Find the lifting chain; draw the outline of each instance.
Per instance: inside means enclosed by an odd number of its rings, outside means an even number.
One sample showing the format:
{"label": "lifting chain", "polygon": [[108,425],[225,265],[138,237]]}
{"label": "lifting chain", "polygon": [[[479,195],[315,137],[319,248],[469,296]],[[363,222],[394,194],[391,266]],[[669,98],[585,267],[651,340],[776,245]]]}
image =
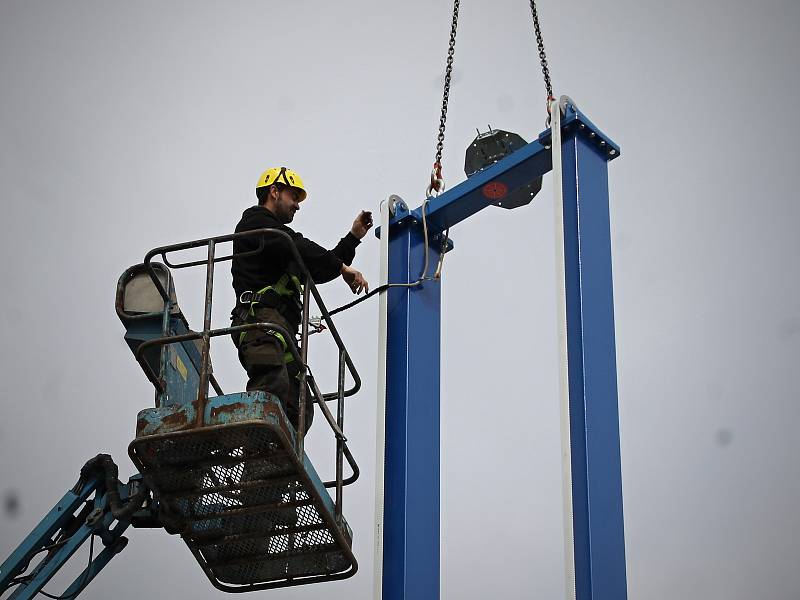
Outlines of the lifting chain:
{"label": "lifting chain", "polygon": [[445,134],[446,120],[452,74],[460,0],[454,0],[450,37],[447,56],[442,105],[440,119],[439,130],[437,138],[436,155],[431,174],[430,183],[426,191],[426,196],[430,197],[434,192],[439,193],[443,192],[445,188],[445,184],[441,169],[441,163]]}
{"label": "lifting chain", "polygon": [[[426,191],[426,197],[431,197],[434,193],[438,194],[444,191],[445,183],[442,173],[442,166],[441,162],[445,135],[447,113],[452,74],[460,0],[454,0],[450,37],[446,63],[443,96],[435,158],[430,177],[430,183]],[[530,4],[541,67],[546,91],[547,127],[550,127],[550,103],[554,99],[548,64],[535,0],[530,0]]]}
{"label": "lifting chain", "polygon": [[550,127],[550,103],[554,99],[547,60],[539,20],[538,13],[535,0],[530,0],[530,4],[532,13],[539,56],[543,74],[546,92],[546,103],[548,116],[547,121],[547,127]]}

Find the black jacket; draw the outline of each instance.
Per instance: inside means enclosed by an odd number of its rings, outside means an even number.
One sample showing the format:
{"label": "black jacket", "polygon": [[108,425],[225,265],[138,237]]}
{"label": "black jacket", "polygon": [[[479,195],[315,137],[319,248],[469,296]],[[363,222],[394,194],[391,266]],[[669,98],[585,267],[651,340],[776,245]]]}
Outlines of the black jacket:
{"label": "black jacket", "polygon": [[[263,228],[278,229],[290,235],[313,280],[317,284],[328,282],[340,275],[342,264],[351,264],[360,241],[350,232],[340,240],[334,249],[329,251],[278,221],[276,217],[267,209],[261,206],[253,206],[245,210],[234,231],[239,232]],[[235,254],[255,250],[259,245],[259,237],[264,237],[264,248],[257,254],[244,257],[233,256],[232,265],[233,286],[237,298],[246,290],[256,291],[274,283],[286,272],[300,277],[300,270],[293,260],[291,251],[286,240],[279,236],[259,236],[255,235],[234,240],[233,249]]]}

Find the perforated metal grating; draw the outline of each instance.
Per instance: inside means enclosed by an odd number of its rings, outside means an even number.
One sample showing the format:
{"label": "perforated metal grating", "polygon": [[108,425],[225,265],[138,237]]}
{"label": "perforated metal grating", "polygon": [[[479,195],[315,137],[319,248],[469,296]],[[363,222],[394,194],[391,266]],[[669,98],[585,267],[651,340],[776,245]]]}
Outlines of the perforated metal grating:
{"label": "perforated metal grating", "polygon": [[210,578],[228,584],[247,585],[340,573],[355,566],[347,526],[338,527],[319,494],[328,492],[315,489],[304,472],[285,435],[278,429],[266,423],[244,423],[138,438],[131,445],[131,455]]}

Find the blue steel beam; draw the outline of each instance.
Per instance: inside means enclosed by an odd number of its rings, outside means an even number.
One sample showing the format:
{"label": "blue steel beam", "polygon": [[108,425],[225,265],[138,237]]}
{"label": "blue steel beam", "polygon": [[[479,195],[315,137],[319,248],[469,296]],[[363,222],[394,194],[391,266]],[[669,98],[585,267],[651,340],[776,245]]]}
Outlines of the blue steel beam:
{"label": "blue steel beam", "polygon": [[[608,201],[607,162],[619,156],[620,148],[571,105],[561,123],[564,140],[562,148],[567,308],[568,381],[570,413],[574,558],[577,600],[617,600],[626,598],[624,545],[620,467]],[[418,287],[388,290],[386,434],[383,546],[383,599],[439,599],[439,505],[440,295],[439,282],[427,281]],[[435,266],[439,247],[436,235],[478,212],[498,199],[484,194],[486,185],[501,183],[509,193],[552,170],[549,129],[539,138],[428,202],[426,213],[430,239],[429,264]],[[400,209],[390,222],[389,282],[398,283],[416,282],[423,269],[422,207],[409,211]]]}
{"label": "blue steel beam", "polygon": [[568,377],[572,486],[573,544],[576,599],[581,600],[624,600],[627,596],[619,432],[611,246],[607,165],[609,153],[606,147],[597,144],[588,127],[562,127],[562,175]]}
{"label": "blue steel beam", "polygon": [[[448,229],[490,205],[498,198],[490,198],[483,193],[488,184],[500,183],[507,188],[508,194],[552,170],[552,162],[550,148],[550,130],[544,130],[537,139],[429,201],[426,210],[426,216],[430,232],[437,233]],[[611,160],[619,156],[620,148],[600,130],[581,112],[569,105],[565,116],[562,120],[562,129],[579,131],[586,136],[587,142]],[[421,222],[422,206],[410,211],[400,209],[390,222],[390,227],[407,222]],[[380,227],[375,234],[380,237]]]}
{"label": "blue steel beam", "polygon": [[[383,600],[439,598],[439,562],[440,446],[439,442],[440,362],[440,281],[427,281],[414,288],[391,288],[388,292],[386,444],[385,449],[385,475]],[[406,222],[390,228],[388,281],[403,283],[415,282],[422,273],[424,258],[424,241],[421,229]],[[432,272],[439,257],[437,249],[430,247],[429,265]]]}

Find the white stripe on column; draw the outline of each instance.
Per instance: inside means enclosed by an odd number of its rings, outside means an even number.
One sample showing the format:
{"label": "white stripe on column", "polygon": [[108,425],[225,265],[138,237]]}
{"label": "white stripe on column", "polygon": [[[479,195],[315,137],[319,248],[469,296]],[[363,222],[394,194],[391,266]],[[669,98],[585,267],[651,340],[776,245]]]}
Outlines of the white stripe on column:
{"label": "white stripe on column", "polygon": [[[383,552],[385,442],[386,392],[388,301],[388,290],[379,293],[378,365],[377,383],[376,424],[375,498],[375,539],[373,596],[375,600],[382,600]],[[388,283],[389,231],[390,207],[391,197],[381,202],[380,275],[379,286]]]}
{"label": "white stripe on column", "polygon": [[559,371],[559,389],[561,436],[562,482],[565,579],[565,597],[569,600],[576,600],[574,553],[574,536],[572,502],[571,443],[570,430],[566,300],[563,206],[561,131],[560,121],[561,117],[559,100],[552,100],[550,104],[551,124],[551,144],[553,183],[554,194],[556,278],[558,323]]}

